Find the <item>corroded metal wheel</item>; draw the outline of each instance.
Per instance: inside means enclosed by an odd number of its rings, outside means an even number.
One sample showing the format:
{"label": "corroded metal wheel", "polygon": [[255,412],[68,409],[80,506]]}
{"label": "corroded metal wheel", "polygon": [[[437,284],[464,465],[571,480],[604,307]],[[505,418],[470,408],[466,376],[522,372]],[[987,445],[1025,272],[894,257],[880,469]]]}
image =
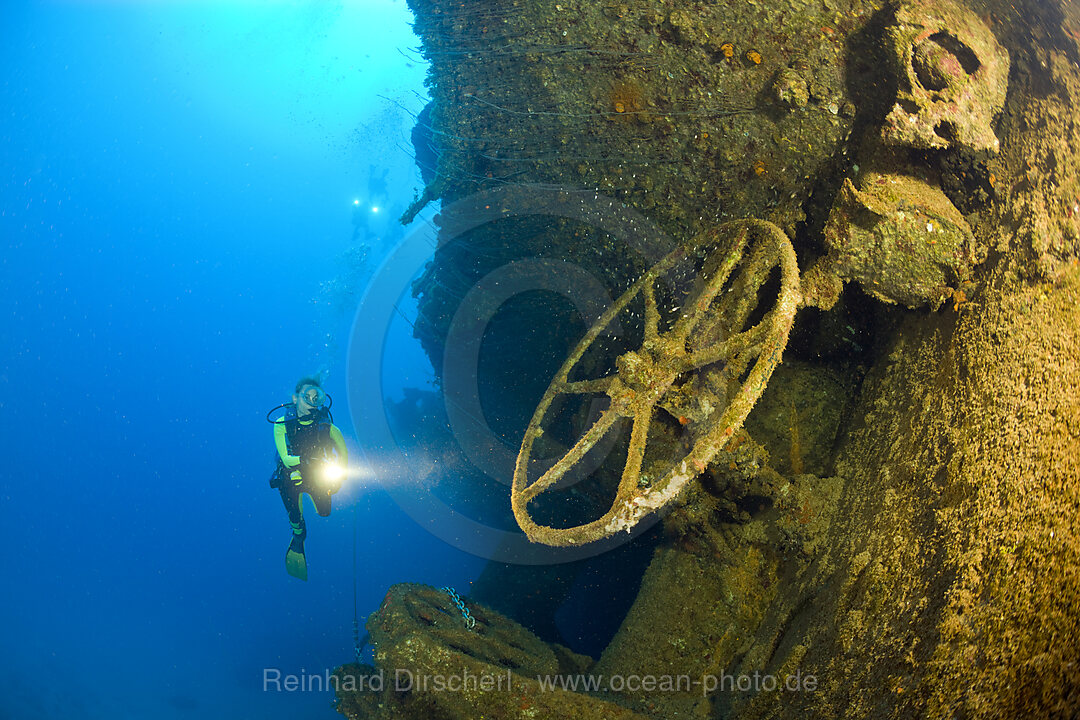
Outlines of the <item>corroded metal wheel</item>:
{"label": "corroded metal wheel", "polygon": [[[665,257],[627,290],[584,336],[559,370],[540,401],[527,428],[516,463],[511,496],[516,521],[532,541],[557,546],[582,544],[632,529],[644,516],[667,505],[702,471],[740,427],[764,389],[785,348],[800,298],[798,269],[793,246],[780,228],[766,221],[749,219],[726,223],[699,235],[690,245]],[[559,528],[540,525],[530,516],[529,503],[561,481],[624,417],[631,421],[629,448],[616,495],[609,510],[596,520],[575,527]],[[532,453],[554,401],[564,395],[607,395],[609,406],[561,457],[545,469]],[[617,357],[615,373],[596,379],[568,380],[590,347],[633,302],[644,303],[644,340],[640,348]],[[684,426],[691,445],[686,455],[651,480],[641,475],[646,446],[659,406]],[[672,276],[689,265],[697,275],[696,287],[673,316],[656,299]],[[775,304],[764,314],[758,310],[761,293],[774,287],[769,278],[779,276],[779,288]],[[724,379],[720,383],[701,380],[707,372]]]}

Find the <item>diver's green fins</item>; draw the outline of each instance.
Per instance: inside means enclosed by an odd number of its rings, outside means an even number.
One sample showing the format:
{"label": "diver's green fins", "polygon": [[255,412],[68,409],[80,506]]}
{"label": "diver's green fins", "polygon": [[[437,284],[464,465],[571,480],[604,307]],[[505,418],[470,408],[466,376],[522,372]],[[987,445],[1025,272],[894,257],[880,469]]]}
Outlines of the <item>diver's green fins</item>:
{"label": "diver's green fins", "polygon": [[287,570],[290,575],[303,581],[307,581],[308,577],[306,558],[304,553],[295,551],[290,547],[286,556],[286,562]]}

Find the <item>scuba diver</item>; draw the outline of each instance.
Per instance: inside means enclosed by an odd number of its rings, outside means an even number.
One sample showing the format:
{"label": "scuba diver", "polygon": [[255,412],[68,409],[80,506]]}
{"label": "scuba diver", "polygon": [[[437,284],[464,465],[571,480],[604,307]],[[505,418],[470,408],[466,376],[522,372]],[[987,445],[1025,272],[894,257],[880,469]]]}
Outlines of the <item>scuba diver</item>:
{"label": "scuba diver", "polygon": [[[305,377],[296,384],[291,403],[282,404],[268,412],[267,420],[273,424],[277,466],[269,485],[279,490],[292,528],[292,537],[286,556],[286,567],[291,576],[307,581],[307,568],[304,547],[306,525],[303,515],[302,493],[307,493],[320,516],[329,517],[333,495],[340,490],[347,461],[347,450],[342,433],[334,424],[330,409],[332,401],[315,378]],[[274,412],[285,409],[283,416],[273,418]]]}

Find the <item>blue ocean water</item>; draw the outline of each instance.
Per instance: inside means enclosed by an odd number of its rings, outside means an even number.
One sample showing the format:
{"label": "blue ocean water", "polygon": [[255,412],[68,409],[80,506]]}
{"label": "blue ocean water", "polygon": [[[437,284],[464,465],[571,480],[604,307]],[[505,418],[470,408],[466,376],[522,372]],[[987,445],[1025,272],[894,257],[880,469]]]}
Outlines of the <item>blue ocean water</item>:
{"label": "blue ocean water", "polygon": [[[6,461],[0,467],[4,552],[0,553],[0,614],[7,619],[0,655],[0,718],[335,718],[329,692],[278,692],[263,685],[265,671],[319,674],[352,658],[354,536],[359,569],[358,602],[360,618],[375,609],[390,583],[412,581],[466,588],[482,563],[421,530],[375,482],[355,482],[335,498],[335,512],[324,520],[308,508],[310,581],[302,584],[284,572],[289,527],[278,493],[268,488],[273,447],[266,411],[287,399],[299,376],[324,369],[338,424],[356,447],[346,392],[348,337],[362,282],[405,231],[393,223],[420,184],[407,144],[413,117],[424,105],[423,73],[404,0],[287,3],[7,2],[0,11],[0,271],[0,400]],[[423,358],[400,322],[389,339],[372,339],[390,358],[387,393],[426,383]]]}

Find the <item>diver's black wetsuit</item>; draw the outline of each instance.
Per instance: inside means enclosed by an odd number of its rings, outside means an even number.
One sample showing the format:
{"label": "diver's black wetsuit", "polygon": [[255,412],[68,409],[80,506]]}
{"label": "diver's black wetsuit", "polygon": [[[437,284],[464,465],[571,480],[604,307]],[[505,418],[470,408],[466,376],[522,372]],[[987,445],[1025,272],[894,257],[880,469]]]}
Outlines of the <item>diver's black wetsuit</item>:
{"label": "diver's black wetsuit", "polygon": [[286,467],[278,455],[277,466],[270,484],[278,489],[297,538],[302,543],[306,535],[306,524],[303,517],[301,502],[301,493],[308,493],[312,500],[319,515],[325,517],[330,515],[332,506],[332,495],[328,487],[314,479],[313,465],[326,458],[333,443],[330,437],[331,422],[325,409],[316,413],[312,423],[301,423],[294,415],[285,419],[286,442],[290,454],[297,455],[302,459],[300,465],[301,481],[295,481],[290,478],[292,470]]}

